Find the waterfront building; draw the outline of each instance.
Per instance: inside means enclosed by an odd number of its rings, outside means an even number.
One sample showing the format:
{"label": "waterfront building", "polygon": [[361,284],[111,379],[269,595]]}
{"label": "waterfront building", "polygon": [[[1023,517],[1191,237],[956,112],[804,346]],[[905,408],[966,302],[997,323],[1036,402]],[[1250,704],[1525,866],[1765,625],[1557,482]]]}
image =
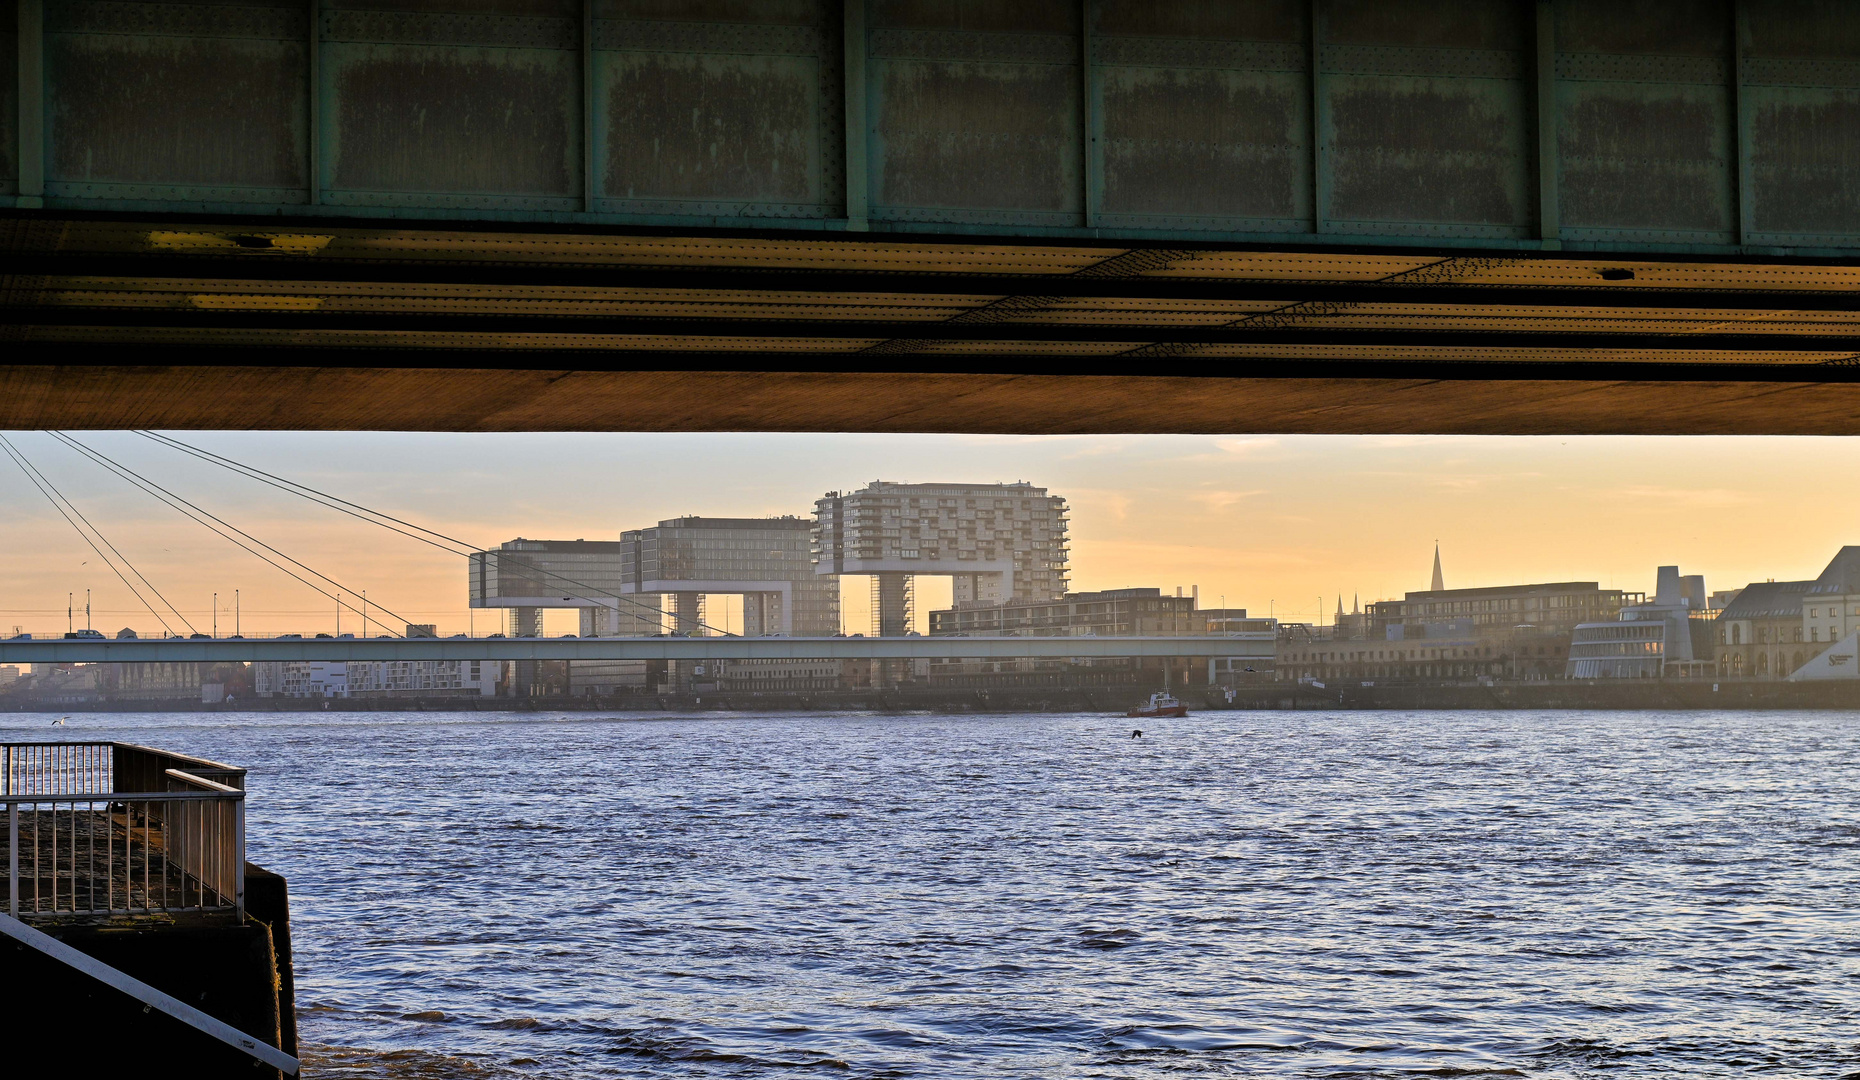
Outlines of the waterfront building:
{"label": "waterfront building", "polygon": [[251,690],[248,665],[235,663],[151,662],[145,663],[42,664],[34,673],[7,679],[0,668],[0,691],[20,702],[51,705],[151,702],[218,703]]}
{"label": "waterfront building", "polygon": [[[1032,597],[1001,600],[958,600],[952,608],[929,613],[930,635],[1123,636],[1202,634],[1209,632],[1209,620],[1227,617],[1227,612],[1199,610],[1193,596],[1165,595],[1160,588],[1126,588],[1064,595],[1060,597]],[[1243,608],[1230,617],[1246,618]]]}
{"label": "waterfront building", "polygon": [[1400,600],[1381,601],[1370,605],[1369,638],[1386,639],[1387,628],[1468,619],[1476,633],[1509,634],[1515,627],[1530,625],[1545,634],[1567,636],[1580,624],[1614,619],[1624,604],[1643,602],[1643,596],[1614,589],[1602,589],[1597,582],[1564,582],[1409,592]]}
{"label": "waterfront building", "polygon": [[[507,634],[518,637],[542,636],[545,609],[573,609],[579,614],[579,636],[649,636],[666,630],[657,597],[623,597],[622,542],[616,541],[516,539],[471,557],[471,607],[508,610]],[[644,685],[647,666],[640,661],[583,661],[562,668],[558,682],[555,670],[525,660],[511,667],[510,686],[515,695],[526,696],[559,686],[558,692],[611,693],[619,688]]]}
{"label": "waterfront building", "polygon": [[621,601],[621,543],[609,541],[567,540],[534,540],[518,537],[491,551],[473,553],[470,559],[469,606],[509,612],[505,632],[513,636],[540,636],[543,631],[542,612],[549,609],[572,609],[581,612],[581,634],[606,636],[649,635],[663,630],[656,610],[640,611],[641,605]]}
{"label": "waterfront building", "polygon": [[743,634],[827,637],[839,631],[838,581],[816,575],[810,549],[811,527],[807,520],[796,516],[757,518],[710,518],[691,516],[659,521],[658,526],[621,533],[619,596],[641,599],[656,608],[667,594],[673,599],[665,627],[699,637],[704,631],[706,598],[723,595],[742,597]]}
{"label": "waterfront building", "polygon": [[[675,633],[704,637],[719,619],[705,610],[713,597],[740,597],[744,636],[830,637],[839,630],[839,582],[815,574],[810,550],[811,526],[807,519],[788,515],[763,518],[710,518],[690,516],[664,520],[654,527],[621,533],[622,593],[629,598],[646,600],[656,611],[670,597],[667,625]],[[664,665],[661,684],[667,692],[688,692],[703,684],[717,685],[721,666],[674,662]]]}
{"label": "waterfront building", "polygon": [[847,665],[867,663],[829,660],[769,659],[712,661],[718,665],[716,688],[722,691],[739,693],[827,691],[839,689],[846,685]]}
{"label": "waterfront building", "polygon": [[[1065,595],[1057,598],[1029,598],[1000,601],[973,600],[958,602],[952,609],[930,612],[930,636],[956,637],[969,636],[1197,636],[1209,634],[1275,634],[1271,619],[1248,619],[1246,609],[1199,609],[1194,595],[1165,595],[1160,588],[1127,588]],[[1048,680],[1030,677],[1038,673],[1069,672],[1068,685],[1103,685],[1136,679],[1139,665],[1128,659],[1033,660],[1029,659],[986,660],[955,658],[929,661],[925,674],[933,686],[1044,685]],[[1230,663],[1197,661],[1184,671],[1184,677],[1215,683],[1223,673],[1232,674]],[[1128,672],[1122,680],[1104,676],[1105,670]],[[1145,665],[1160,671],[1160,660]]]}
{"label": "waterfront building", "polygon": [[1460,681],[1479,679],[1535,680],[1558,677],[1563,671],[1569,638],[1526,625],[1495,632],[1480,632],[1470,621],[1462,620],[1400,627],[1400,633],[1382,640],[1330,637],[1320,629],[1308,627],[1305,634],[1281,635],[1275,659],[1275,678],[1280,681],[1329,682],[1335,680],[1373,682]]}
{"label": "waterfront building", "polygon": [[253,664],[255,694],[261,698],[285,697],[298,698],[342,698],[347,696],[347,664],[343,662],[263,661]]}
{"label": "waterfront building", "polygon": [[254,663],[254,688],[260,698],[284,697],[299,698],[489,697],[495,695],[507,665],[496,662],[466,661],[360,661],[338,662],[290,661]]}
{"label": "waterfront building", "polygon": [[4,688],[21,677],[21,672],[18,666],[11,665],[0,665],[0,689]]}
{"label": "waterfront building", "polygon": [[1723,677],[1769,679],[1785,677],[1798,668],[1813,654],[1806,648],[1803,598],[1813,581],[1776,581],[1749,584],[1718,616],[1714,625],[1719,675]]}
{"label": "waterfront building", "polygon": [[1816,580],[1751,583],[1720,614],[1714,626],[1720,676],[1766,679],[1786,678],[1860,624],[1855,608],[1860,607],[1860,546],[1843,546]]}
{"label": "waterfront building", "polygon": [[[1860,627],[1860,547],[1846,545],[1803,596],[1803,623],[1809,645],[1825,647],[1841,640]],[[1811,652],[1819,653],[1821,649],[1812,647]]]}
{"label": "waterfront building", "polygon": [[1713,645],[1715,612],[1708,607],[1709,600],[1702,575],[1680,576],[1678,566],[1662,566],[1657,569],[1656,593],[1651,601],[1624,606],[1613,621],[1579,624],[1573,633],[1565,675],[1573,679],[1632,679],[1705,676],[1717,673]]}
{"label": "waterfront building", "polygon": [[814,570],[822,576],[869,575],[873,578],[875,635],[900,636],[912,629],[913,577],[949,576],[954,605],[1056,600],[1067,593],[1066,505],[1064,499],[1032,484],[899,483],[876,481],[857,491],[828,493],[816,502],[812,540]]}

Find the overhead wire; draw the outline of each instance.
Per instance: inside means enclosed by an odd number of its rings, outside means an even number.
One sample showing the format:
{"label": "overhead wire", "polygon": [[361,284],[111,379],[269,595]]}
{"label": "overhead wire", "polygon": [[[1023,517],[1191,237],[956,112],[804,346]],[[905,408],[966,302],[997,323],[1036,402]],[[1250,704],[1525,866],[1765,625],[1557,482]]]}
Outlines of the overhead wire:
{"label": "overhead wire", "polygon": [[[0,436],[0,445],[27,477],[53,505],[87,544],[161,624],[166,633],[173,634],[172,628],[154,607],[91,538],[71,517],[74,513],[117,558],[193,632],[193,626],[91,522],[79,509],[4,436]],[[61,499],[71,509],[69,514],[60,503]]]}
{"label": "overhead wire", "polygon": [[[322,491],[316,488],[258,469],[158,432],[138,429],[135,434],[307,500],[468,559],[480,554],[493,554],[468,542]],[[531,564],[523,568],[548,580],[567,584],[571,596],[564,599],[578,599],[602,606],[607,599],[652,612],[661,628],[676,617],[658,607],[622,596],[600,597],[575,593],[577,589],[599,594],[594,586]],[[696,627],[731,636],[727,631],[697,620]],[[437,537],[444,545],[427,537]]]}
{"label": "overhead wire", "polygon": [[[50,432],[52,436],[199,524],[315,591],[354,612],[367,616],[367,611],[343,599],[342,594],[356,595],[357,591],[301,562],[135,472],[63,432]],[[337,591],[332,593],[288,568],[251,546],[256,546],[334,587]],[[405,618],[387,607],[377,604],[375,608],[405,623]]]}

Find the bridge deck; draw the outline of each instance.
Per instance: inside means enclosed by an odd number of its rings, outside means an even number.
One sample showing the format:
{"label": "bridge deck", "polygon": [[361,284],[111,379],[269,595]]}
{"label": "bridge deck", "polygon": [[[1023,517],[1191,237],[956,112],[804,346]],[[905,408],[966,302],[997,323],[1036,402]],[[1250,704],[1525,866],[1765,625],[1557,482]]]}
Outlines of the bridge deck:
{"label": "bridge deck", "polygon": [[779,637],[619,638],[377,638],[84,640],[80,639],[0,640],[0,663],[283,661],[424,661],[798,659],[914,659],[918,658],[1211,657],[1262,658],[1273,656],[1275,641],[1270,633],[1232,636],[1078,637],[860,637],[804,638]]}

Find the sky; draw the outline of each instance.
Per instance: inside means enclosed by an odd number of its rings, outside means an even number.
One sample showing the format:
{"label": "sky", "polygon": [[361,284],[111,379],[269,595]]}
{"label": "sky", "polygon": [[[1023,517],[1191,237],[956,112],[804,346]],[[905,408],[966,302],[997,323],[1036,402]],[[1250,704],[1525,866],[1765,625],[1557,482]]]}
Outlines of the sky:
{"label": "sky", "polygon": [[[1804,437],[1010,436],[838,434],[554,434],[172,432],[191,444],[488,548],[511,538],[603,539],[674,516],[807,514],[823,492],[888,481],[1035,482],[1069,501],[1073,591],[1142,586],[1199,591],[1201,602],[1306,622],[1366,602],[1427,588],[1436,541],[1449,588],[1573,580],[1650,593],[1658,564],[1705,575],[1710,590],[1816,575],[1843,543],[1860,543],[1860,504],[1844,492],[1860,469],[1860,440]],[[437,623],[441,633],[493,631],[496,612],[467,613],[465,561],[218,469],[130,432],[74,433],[75,438],[359,593],[394,633],[404,621]],[[42,432],[6,436],[198,630],[223,633],[333,632],[336,605],[159,503]],[[88,588],[94,629],[160,633],[161,626],[9,459],[0,458],[0,633],[65,631],[68,594],[74,594],[78,629]],[[848,631],[868,630],[869,585],[855,578],[842,589]],[[948,602],[947,579],[918,583],[918,615]],[[709,608],[712,624],[740,626],[734,600]],[[550,615],[548,632],[572,632],[573,613]]]}

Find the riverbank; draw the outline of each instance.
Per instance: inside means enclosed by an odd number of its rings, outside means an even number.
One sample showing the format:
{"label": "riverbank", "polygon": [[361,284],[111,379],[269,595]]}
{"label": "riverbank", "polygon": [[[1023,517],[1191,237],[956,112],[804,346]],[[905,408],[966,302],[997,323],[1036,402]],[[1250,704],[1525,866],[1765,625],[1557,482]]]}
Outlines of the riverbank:
{"label": "riverbank", "polygon": [[[1149,688],[1010,687],[989,689],[925,689],[821,691],[793,694],[628,695],[623,697],[256,699],[209,706],[187,701],[60,703],[7,703],[0,711],[48,713],[209,712],[672,712],[835,712],[1047,713],[1060,712],[1122,713],[1144,700]],[[1197,686],[1175,690],[1190,707],[1201,711],[1392,710],[1745,710],[1860,709],[1860,681],[1797,683],[1746,680],[1621,682],[1550,680],[1491,684],[1303,684],[1267,683],[1229,688]]]}

